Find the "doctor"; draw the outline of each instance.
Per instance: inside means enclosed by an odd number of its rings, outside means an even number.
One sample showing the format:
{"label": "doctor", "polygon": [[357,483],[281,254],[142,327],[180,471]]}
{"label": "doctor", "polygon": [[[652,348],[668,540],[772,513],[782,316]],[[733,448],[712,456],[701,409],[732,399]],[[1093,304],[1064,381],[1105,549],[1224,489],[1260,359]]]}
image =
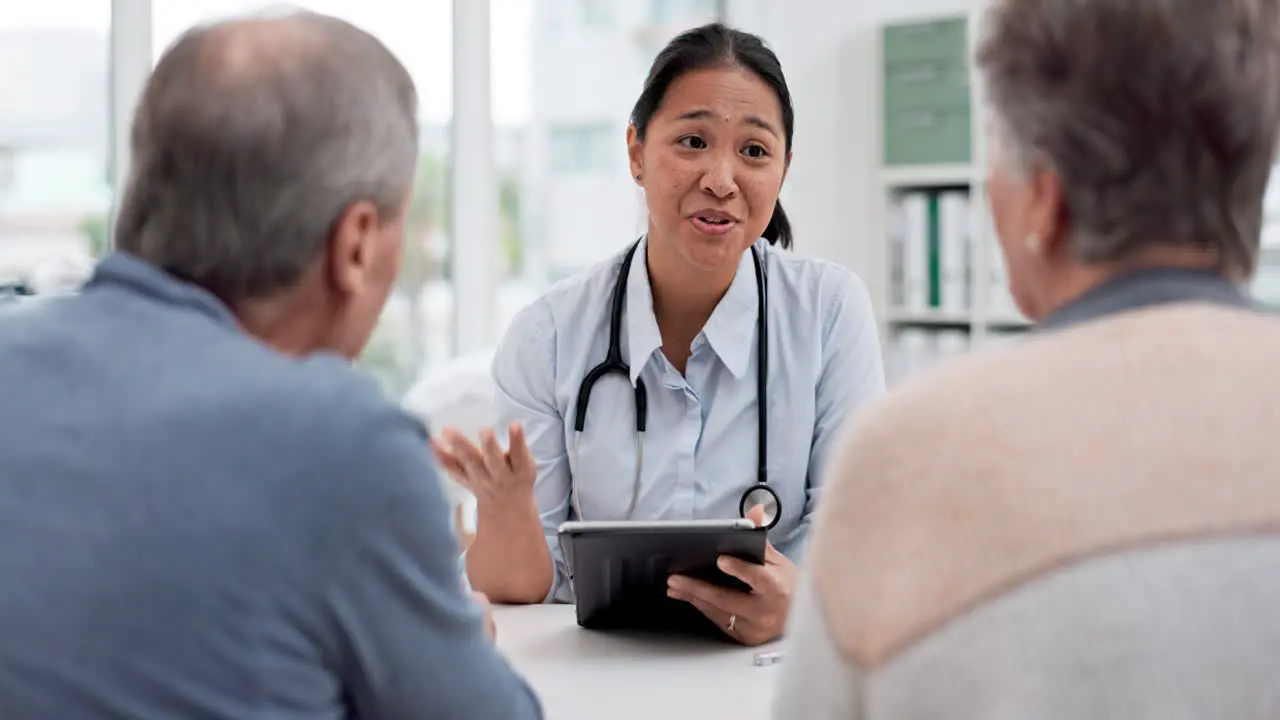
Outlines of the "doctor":
{"label": "doctor", "polygon": [[[500,426],[508,435],[505,451],[493,431],[482,431],[477,445],[448,428],[432,444],[443,466],[478,498],[478,532],[464,562],[473,588],[504,604],[573,600],[555,532],[570,517],[587,520],[726,519],[748,514],[760,524],[773,524],[764,567],[724,558],[723,569],[750,584],[754,593],[727,591],[684,577],[671,578],[670,595],[690,602],[737,641],[751,645],[781,636],[814,508],[821,496],[820,469],[833,435],[849,413],[884,391],[883,369],[877,331],[867,292],[852,272],[830,263],[790,255],[791,227],[777,199],[791,160],[794,110],[779,61],[758,37],[714,24],[688,31],[672,41],[656,59],[632,114],[626,140],[632,178],[644,192],[649,214],[648,232],[606,263],[557,285],[515,318],[492,364]],[[746,492],[763,484],[774,494]]]}

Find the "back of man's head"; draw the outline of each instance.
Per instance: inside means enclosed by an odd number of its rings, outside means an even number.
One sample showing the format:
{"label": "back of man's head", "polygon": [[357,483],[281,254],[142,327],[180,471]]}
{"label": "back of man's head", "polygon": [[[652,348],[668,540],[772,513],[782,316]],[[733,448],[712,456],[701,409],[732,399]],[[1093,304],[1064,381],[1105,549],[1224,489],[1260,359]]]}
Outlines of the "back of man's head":
{"label": "back of man's head", "polygon": [[313,329],[314,344],[356,354],[385,299],[399,266],[404,217],[418,159],[417,94],[408,71],[375,37],[341,20],[308,12],[291,12],[200,26],[184,34],[161,58],[143,93],[131,131],[132,167],[115,232],[116,247],[206,290],[234,307],[288,295],[310,274],[324,290],[309,293],[309,304],[326,306],[332,323],[358,327]]}

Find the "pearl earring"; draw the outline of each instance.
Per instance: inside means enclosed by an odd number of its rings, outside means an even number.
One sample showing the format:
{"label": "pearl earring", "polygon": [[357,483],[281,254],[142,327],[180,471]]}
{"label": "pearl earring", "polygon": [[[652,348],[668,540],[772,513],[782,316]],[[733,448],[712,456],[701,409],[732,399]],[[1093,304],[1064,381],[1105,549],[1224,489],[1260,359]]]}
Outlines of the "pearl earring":
{"label": "pearl earring", "polygon": [[1042,242],[1038,235],[1033,233],[1029,235],[1025,238],[1024,243],[1028,251],[1035,254],[1039,254],[1042,249]]}

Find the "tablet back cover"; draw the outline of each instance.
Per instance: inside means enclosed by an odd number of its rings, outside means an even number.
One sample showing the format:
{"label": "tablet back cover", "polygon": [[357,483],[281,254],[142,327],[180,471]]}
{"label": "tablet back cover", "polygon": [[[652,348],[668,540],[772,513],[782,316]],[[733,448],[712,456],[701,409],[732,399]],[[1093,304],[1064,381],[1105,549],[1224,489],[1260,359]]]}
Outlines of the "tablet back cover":
{"label": "tablet back cover", "polygon": [[733,589],[749,591],[749,587],[718,569],[716,562],[720,555],[732,555],[750,562],[763,562],[766,531],[738,531],[731,532],[611,533],[561,534],[561,544],[574,587],[578,624],[595,629],[629,629],[684,634],[711,634],[722,637],[723,633],[689,603],[667,597],[667,581],[671,574],[682,574]]}

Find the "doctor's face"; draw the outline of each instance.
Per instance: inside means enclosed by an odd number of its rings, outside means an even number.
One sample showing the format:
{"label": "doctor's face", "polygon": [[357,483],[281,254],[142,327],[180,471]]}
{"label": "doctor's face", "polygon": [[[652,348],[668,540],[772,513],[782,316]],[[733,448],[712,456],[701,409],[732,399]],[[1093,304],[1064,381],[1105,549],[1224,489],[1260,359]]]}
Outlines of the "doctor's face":
{"label": "doctor's face", "polygon": [[627,131],[632,174],[644,190],[650,217],[650,244],[673,253],[703,272],[736,268],[742,253],[762,234],[773,213],[789,162],[779,101],[773,90],[750,70],[732,67],[692,70],[673,81],[640,140],[634,125]]}

